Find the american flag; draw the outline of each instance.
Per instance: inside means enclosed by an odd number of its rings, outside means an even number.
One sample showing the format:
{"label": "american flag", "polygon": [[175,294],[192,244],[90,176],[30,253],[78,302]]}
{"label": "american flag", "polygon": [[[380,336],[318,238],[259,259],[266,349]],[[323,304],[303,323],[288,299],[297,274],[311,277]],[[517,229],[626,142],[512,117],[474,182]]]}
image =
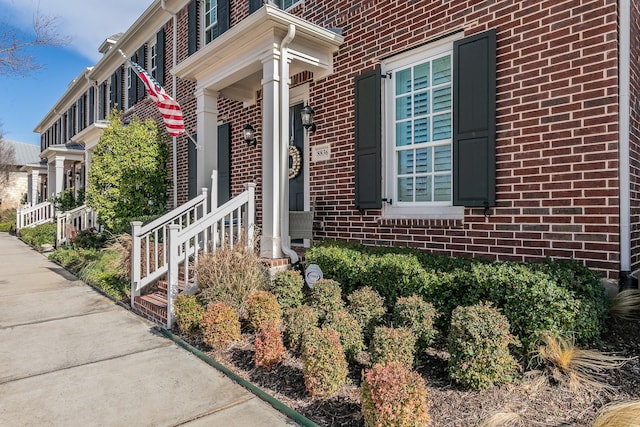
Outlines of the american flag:
{"label": "american flag", "polygon": [[180,106],[177,101],[170,97],[161,86],[160,83],[137,63],[129,60],[129,64],[138,76],[143,82],[146,88],[146,92],[157,105],[162,116],[169,135],[176,137],[183,133],[185,130],[182,112]]}

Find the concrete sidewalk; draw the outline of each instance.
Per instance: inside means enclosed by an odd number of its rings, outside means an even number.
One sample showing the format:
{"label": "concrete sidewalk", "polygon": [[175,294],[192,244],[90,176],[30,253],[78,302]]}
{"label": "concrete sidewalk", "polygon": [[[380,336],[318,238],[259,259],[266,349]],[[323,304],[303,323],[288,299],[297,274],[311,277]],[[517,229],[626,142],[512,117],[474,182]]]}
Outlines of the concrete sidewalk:
{"label": "concrete sidewalk", "polygon": [[193,355],[152,331],[153,324],[115,304],[13,236],[0,232],[0,426],[160,426],[190,425],[207,426],[290,426],[296,424],[257,397]]}

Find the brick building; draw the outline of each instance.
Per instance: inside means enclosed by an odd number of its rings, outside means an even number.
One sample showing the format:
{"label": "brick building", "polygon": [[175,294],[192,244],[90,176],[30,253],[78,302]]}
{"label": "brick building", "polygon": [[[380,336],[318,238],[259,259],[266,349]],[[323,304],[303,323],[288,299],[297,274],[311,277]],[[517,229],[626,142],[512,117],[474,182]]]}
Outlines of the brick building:
{"label": "brick building", "polygon": [[[151,72],[182,106],[187,130],[198,141],[199,149],[185,135],[172,140],[170,207],[177,206],[210,185],[211,170],[219,171],[216,184],[219,203],[240,192],[246,182],[256,182],[262,256],[277,259],[287,255],[288,210],[314,210],[314,240],[329,239],[353,240],[367,244],[409,246],[456,256],[474,256],[505,260],[533,260],[548,257],[575,258],[602,272],[605,277],[627,283],[640,265],[639,199],[640,171],[640,6],[629,0],[490,1],[458,0],[391,1],[297,0],[263,2],[252,0],[155,0],[128,30],[106,40],[100,49],[104,56],[94,67],[83,71],[35,129],[42,137],[41,148],[50,165],[49,176],[86,169],[110,111],[117,104],[129,115],[154,118],[162,125],[158,112],[129,68],[119,50]],[[62,147],[72,141],[85,146],[83,159],[66,157]],[[300,113],[304,105],[312,106],[314,127],[304,128]],[[255,130],[256,144],[245,142],[242,130],[249,123]]]}

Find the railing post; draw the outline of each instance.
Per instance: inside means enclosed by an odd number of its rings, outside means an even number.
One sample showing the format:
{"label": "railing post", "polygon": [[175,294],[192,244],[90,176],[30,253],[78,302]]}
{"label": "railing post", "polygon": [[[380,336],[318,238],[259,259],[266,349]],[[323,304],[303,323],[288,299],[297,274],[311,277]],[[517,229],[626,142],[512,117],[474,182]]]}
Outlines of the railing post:
{"label": "railing post", "polygon": [[212,182],[211,189],[212,187],[211,196],[211,210],[212,212],[216,210],[218,206],[218,200],[217,193],[218,195],[217,182],[217,170],[213,170],[212,173],[211,178]]}
{"label": "railing post", "polygon": [[140,295],[140,290],[138,285],[140,281],[141,271],[141,259],[140,236],[140,230],[143,224],[141,221],[134,221],[130,223],[132,228],[131,237],[132,238],[131,249],[131,307],[134,308],[134,301],[135,297]]}
{"label": "railing post", "polygon": [[247,215],[246,223],[245,227],[246,227],[247,244],[249,249],[254,249],[254,234],[255,226],[254,228],[255,216],[255,191],[256,183],[246,183],[245,186],[248,192]]}
{"label": "railing post", "polygon": [[16,214],[16,226],[17,230],[20,230],[22,227],[22,209],[17,209]]}
{"label": "railing post", "polygon": [[202,208],[202,215],[199,219],[204,217],[209,213],[208,208],[208,189],[206,188],[202,188],[203,205]]}
{"label": "railing post", "polygon": [[173,326],[174,318],[174,302],[178,293],[178,281],[179,259],[179,246],[177,243],[180,226],[176,224],[172,224],[168,226],[169,232],[167,245],[169,253],[169,258],[167,276],[168,285],[167,288],[167,328],[169,329]]}
{"label": "railing post", "polygon": [[62,224],[63,218],[62,212],[58,211],[57,211],[55,215],[56,221],[57,219],[56,234],[56,248],[59,248],[61,244],[63,236]]}

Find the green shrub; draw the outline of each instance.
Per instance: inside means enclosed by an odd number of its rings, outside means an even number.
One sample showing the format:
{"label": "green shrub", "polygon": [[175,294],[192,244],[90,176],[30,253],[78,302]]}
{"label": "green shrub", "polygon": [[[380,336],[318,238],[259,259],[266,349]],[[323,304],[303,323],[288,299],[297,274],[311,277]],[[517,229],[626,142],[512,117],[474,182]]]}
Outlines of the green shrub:
{"label": "green shrub", "polygon": [[344,309],[344,302],[341,295],[341,284],[331,279],[322,279],[315,282],[312,290],[310,290],[308,302],[311,307],[315,309],[318,313],[320,320],[324,320],[329,313]]}
{"label": "green shrub", "polygon": [[305,332],[313,328],[317,327],[319,320],[317,312],[314,309],[307,305],[301,305],[303,306],[288,309],[285,313],[285,335],[287,339],[288,348],[293,351],[300,352],[303,338]]}
{"label": "green shrub", "polygon": [[347,383],[348,365],[340,339],[339,333],[329,327],[310,329],[304,336],[302,351],[303,372],[306,390],[312,398],[321,398],[330,396]]}
{"label": "green shrub", "polygon": [[325,324],[337,331],[340,335],[340,340],[348,359],[353,360],[357,354],[365,349],[362,329],[356,320],[351,314],[344,310],[340,310],[334,312],[329,315]]}
{"label": "green shrub", "polygon": [[258,331],[265,321],[272,323],[276,326],[280,325],[282,315],[282,311],[278,303],[276,296],[268,291],[258,290],[249,294],[245,302],[245,306],[247,313],[247,322],[250,328],[254,331]]}
{"label": "green shrub", "polygon": [[302,305],[304,297],[303,291],[304,281],[302,276],[298,270],[286,270],[276,273],[271,285],[270,290],[277,298],[281,308],[284,310]]}
{"label": "green shrub", "polygon": [[39,250],[41,249],[41,246],[46,244],[55,245],[56,241],[56,223],[46,223],[30,228],[24,228],[20,230],[20,236],[23,241]]}
{"label": "green shrub", "polygon": [[206,344],[215,349],[224,347],[229,345],[233,342],[239,340],[241,336],[240,323],[237,312],[229,305],[221,302],[221,303],[210,303],[203,315],[202,322],[203,340]]}
{"label": "green shrub", "polygon": [[325,278],[330,278],[344,285],[345,292],[349,293],[365,284],[364,280],[365,264],[366,266],[365,257],[358,249],[361,247],[355,245],[351,247],[347,244],[328,241],[316,244],[305,253],[305,259],[307,263],[319,265]]}
{"label": "green shrub", "polygon": [[473,306],[455,308],[452,317],[448,347],[450,355],[448,366],[450,376],[453,380],[467,388],[476,390],[488,388],[494,385],[509,382],[514,379],[519,366],[509,352],[509,344],[517,344],[517,340],[509,333],[509,321],[500,312],[489,303],[481,303]]}
{"label": "green shrub", "polygon": [[77,248],[92,249],[99,249],[103,248],[107,244],[109,240],[106,234],[98,232],[94,229],[89,229],[78,232],[73,240],[73,246]]}
{"label": "green shrub", "polygon": [[174,304],[175,318],[178,328],[182,334],[192,334],[200,329],[204,312],[204,307],[199,303],[194,295],[185,294],[181,294],[177,296]]}
{"label": "green shrub", "polygon": [[386,364],[392,362],[396,362],[401,363],[409,368],[413,365],[415,353],[416,336],[411,330],[404,328],[395,328],[379,326],[375,328],[369,348],[371,356],[372,363],[377,363]]}
{"label": "green shrub", "polygon": [[402,297],[398,299],[394,308],[393,319],[395,325],[409,329],[414,333],[417,339],[417,347],[422,350],[432,343],[437,331],[434,327],[434,320],[436,316],[436,311],[432,304],[427,302],[418,295],[413,295],[409,297]]}
{"label": "green shrub", "polygon": [[369,286],[365,286],[354,291],[347,296],[348,304],[348,310],[358,322],[363,331],[370,331],[381,322],[386,312],[386,308],[384,304],[384,300],[379,293]]}
{"label": "green shrub", "polygon": [[256,253],[252,250],[247,249],[242,245],[236,245],[232,248],[224,247],[218,249],[214,252],[200,256],[196,265],[196,276],[198,280],[199,293],[198,297],[205,306],[212,302],[225,302],[237,311],[243,318],[245,314],[244,302],[246,298],[252,291],[264,289],[268,281],[266,270]]}
{"label": "green shrub", "polygon": [[412,371],[401,363],[394,362],[384,365],[378,363],[364,373],[361,391],[361,408],[365,426],[370,427],[384,426],[389,427],[399,426],[406,427],[420,427],[428,425],[431,421],[428,412],[427,391],[423,378],[419,373]]}
{"label": "green shrub", "polygon": [[281,333],[278,326],[272,322],[266,321],[260,328],[255,341],[255,348],[254,359],[256,366],[264,367],[266,369],[271,370],[286,357],[286,356]]}
{"label": "green shrub", "polygon": [[108,295],[117,300],[124,300],[129,298],[130,286],[130,282],[126,278],[126,273],[119,262],[121,254],[115,251],[106,249],[101,251],[90,250],[86,250],[80,253],[95,254],[95,259],[87,258],[81,267],[77,271],[80,278],[86,282],[96,287]]}

